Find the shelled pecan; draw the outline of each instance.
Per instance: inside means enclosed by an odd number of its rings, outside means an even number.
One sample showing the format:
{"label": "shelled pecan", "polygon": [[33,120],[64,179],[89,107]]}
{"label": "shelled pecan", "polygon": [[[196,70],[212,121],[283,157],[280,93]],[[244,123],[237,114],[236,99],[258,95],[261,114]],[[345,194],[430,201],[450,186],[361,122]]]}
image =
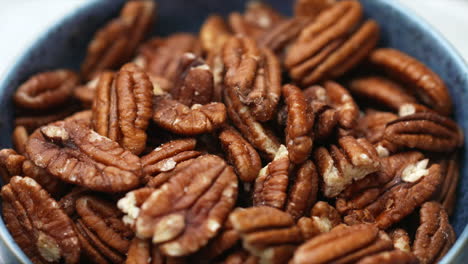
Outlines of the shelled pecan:
{"label": "shelled pecan", "polygon": [[225,222],[220,232],[213,238],[208,242],[206,246],[202,248],[199,252],[196,253],[196,259],[201,259],[206,261],[215,259],[225,253],[230,249],[234,247],[240,240],[240,235],[233,227],[231,222],[228,218]]}
{"label": "shelled pecan", "polygon": [[222,17],[218,15],[210,15],[204,22],[200,29],[200,42],[202,47],[205,52],[210,53],[215,53],[221,50],[224,44],[232,35],[230,28],[228,26]]}
{"label": "shelled pecan", "polygon": [[124,264],[183,264],[188,263],[185,258],[177,258],[169,257],[162,255],[160,251],[158,250],[156,246],[152,246],[151,242],[148,240],[144,240],[136,237],[132,241],[130,247],[128,251],[127,258]]}
{"label": "shelled pecan", "polygon": [[56,121],[62,120],[73,114],[73,113],[79,109],[76,104],[70,104],[70,105],[62,107],[59,109],[51,109],[45,112],[32,113],[27,115],[21,114],[15,118],[14,123],[15,126],[21,126],[25,127],[28,133],[32,133],[38,128],[40,127]]}
{"label": "shelled pecan", "polygon": [[442,183],[439,187],[439,190],[435,194],[434,199],[442,204],[442,205],[449,216],[453,214],[455,203],[456,193],[456,189],[458,185],[460,174],[460,169],[459,164],[458,157],[457,153],[453,153],[446,159],[444,159],[440,162],[441,168]]}
{"label": "shelled pecan", "polygon": [[330,7],[335,3],[336,3],[336,0],[296,0],[294,6],[294,15],[297,17],[310,17],[314,18],[316,16],[322,11]]}
{"label": "shelled pecan", "polygon": [[416,257],[411,253],[406,252],[399,250],[393,250],[391,251],[387,251],[366,257],[359,261],[358,264],[392,264],[396,263],[401,264],[416,264],[420,263]]}
{"label": "shelled pecan", "polygon": [[304,240],[308,240],[313,237],[319,234],[329,232],[333,228],[337,226],[342,223],[341,217],[335,208],[323,201],[320,201],[315,204],[310,213],[310,217],[302,217],[298,220],[297,224],[301,231]]}
{"label": "shelled pecan", "polygon": [[25,127],[23,126],[18,126],[13,130],[12,139],[14,147],[18,152],[20,154],[24,154],[25,152],[25,146],[28,140],[29,136],[29,135]]}
{"label": "shelled pecan", "polygon": [[371,143],[376,144],[383,140],[384,133],[385,131],[386,125],[392,121],[396,120],[398,117],[397,115],[390,112],[384,112],[373,110],[367,110],[364,115],[358,119],[357,124],[355,128],[356,135],[364,137]]}
{"label": "shelled pecan", "polygon": [[397,228],[388,233],[392,239],[395,249],[398,249],[405,252],[411,252],[411,239],[405,229],[400,228]]}
{"label": "shelled pecan", "polygon": [[75,87],[73,91],[73,96],[80,101],[84,108],[91,108],[93,103],[94,98],[96,94],[96,88],[99,81],[100,75],[102,72],[98,74],[96,74],[96,75],[93,79],[87,82],[86,84]]}

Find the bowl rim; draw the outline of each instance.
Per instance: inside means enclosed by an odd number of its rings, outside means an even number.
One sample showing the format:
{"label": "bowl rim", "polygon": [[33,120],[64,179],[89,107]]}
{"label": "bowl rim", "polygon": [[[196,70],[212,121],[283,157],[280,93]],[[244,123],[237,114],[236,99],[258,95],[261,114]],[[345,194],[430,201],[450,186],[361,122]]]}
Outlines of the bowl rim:
{"label": "bowl rim", "polygon": [[[405,18],[407,22],[415,25],[426,34],[428,34],[438,42],[447,53],[448,58],[468,77],[468,62],[463,59],[459,52],[441,33],[441,32],[407,6],[402,1],[388,0],[375,0],[385,4],[392,9]],[[2,73],[0,73],[0,90],[4,90],[12,79],[14,74],[18,71],[18,67],[23,64],[25,59],[33,52],[37,45],[44,41],[49,34],[57,30],[65,21],[74,19],[77,15],[86,10],[93,7],[100,0],[88,0],[77,8],[69,12],[65,13],[62,17],[57,19],[35,39],[26,44],[21,53],[13,57],[7,64],[12,64]],[[6,227],[3,217],[0,217],[0,243],[4,244],[12,255],[21,263],[33,264],[15,241]],[[468,222],[454,244],[439,263],[445,264],[451,263],[461,256],[465,248],[468,248]]]}

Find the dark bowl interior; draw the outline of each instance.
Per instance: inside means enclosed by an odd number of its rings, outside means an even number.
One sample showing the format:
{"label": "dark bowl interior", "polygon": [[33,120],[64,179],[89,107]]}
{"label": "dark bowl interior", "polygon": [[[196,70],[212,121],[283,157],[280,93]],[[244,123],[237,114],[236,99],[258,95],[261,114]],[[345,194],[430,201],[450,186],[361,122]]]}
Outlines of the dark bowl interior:
{"label": "dark bowl interior", "polygon": [[[95,0],[87,0],[83,7],[66,16],[63,20],[52,27],[23,54],[0,81],[0,104],[2,108],[0,112],[0,147],[10,147],[13,118],[13,106],[11,97],[15,89],[31,75],[42,71],[59,68],[69,68],[77,70],[84,57],[87,45],[96,30],[118,14],[124,0],[103,1]],[[468,109],[462,107],[468,100],[468,68],[462,59],[442,37],[419,18],[392,0],[361,0],[365,7],[366,16],[377,20],[381,27],[381,46],[392,47],[406,52],[422,61],[442,77],[449,88],[455,105],[455,118],[465,131],[465,138],[468,138]],[[242,0],[229,1],[209,0],[159,0],[158,19],[152,35],[167,35],[174,32],[197,32],[208,14],[215,13],[226,15],[233,10],[243,10],[246,1]],[[458,194],[456,211],[451,221],[459,238],[456,244],[444,259],[443,263],[464,263],[468,257],[465,252],[467,248],[468,232],[465,228],[468,217],[468,172],[465,165],[468,159],[467,154],[463,149],[461,163],[462,171],[457,193]],[[2,263],[15,263],[19,262],[30,263],[13,240],[6,229],[3,220],[0,218],[0,244],[5,244],[2,250],[5,255]],[[270,0],[269,3],[284,14],[291,15],[292,1]]]}

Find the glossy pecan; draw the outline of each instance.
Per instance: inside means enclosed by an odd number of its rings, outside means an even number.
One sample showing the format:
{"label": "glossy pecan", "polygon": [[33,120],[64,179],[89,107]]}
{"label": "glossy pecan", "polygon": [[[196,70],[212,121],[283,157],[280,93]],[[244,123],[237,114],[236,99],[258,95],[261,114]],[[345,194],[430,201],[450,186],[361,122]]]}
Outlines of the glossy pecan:
{"label": "glossy pecan", "polygon": [[435,200],[441,203],[444,208],[449,216],[453,213],[455,205],[456,199],[456,190],[458,185],[460,173],[460,168],[457,153],[453,153],[446,159],[444,159],[440,162],[441,168],[442,183],[434,197]]}
{"label": "glossy pecan", "polygon": [[337,2],[316,17],[314,21],[304,28],[297,39],[288,50],[285,60],[285,65],[293,79],[304,85],[309,85],[321,80],[340,76],[361,61],[375,46],[379,37],[379,28],[375,21],[369,20],[359,27],[359,23],[362,16],[362,6],[358,1],[350,0]]}
{"label": "glossy pecan", "polygon": [[414,256],[414,254],[406,252],[399,250],[394,250],[390,251],[387,251],[379,253],[374,255],[368,256],[356,263],[358,264],[417,264],[419,263],[418,259]]}
{"label": "glossy pecan", "polygon": [[404,88],[397,83],[390,80],[386,78],[378,76],[370,76],[368,77],[363,77],[352,80],[349,84],[349,90],[355,95],[364,100],[369,101],[375,105],[383,106],[395,111],[398,111],[402,105],[409,103],[417,103],[416,99],[410,94],[405,91]]}
{"label": "glossy pecan", "polygon": [[202,154],[201,152],[194,150],[197,142],[194,138],[188,138],[186,139],[172,140],[156,148],[152,151],[141,158],[141,160],[145,177],[144,181],[147,182],[153,177],[162,172],[166,172],[171,170],[175,168],[178,163],[194,158]]}
{"label": "glossy pecan", "polygon": [[279,22],[263,33],[257,40],[260,47],[265,47],[270,49],[276,54],[280,56],[280,59],[283,59],[284,53],[287,49],[294,41],[298,36],[305,26],[310,23],[310,19],[298,17],[293,17]]}
{"label": "glossy pecan", "polygon": [[407,166],[402,170],[401,174],[388,183],[383,187],[385,192],[372,199],[374,201],[363,209],[351,211],[344,219],[345,223],[350,224],[365,222],[372,222],[381,229],[385,229],[398,222],[406,216],[413,212],[415,208],[419,206],[429,199],[434,193],[441,182],[440,167],[437,163],[427,168],[428,160],[426,159],[419,162]]}
{"label": "glossy pecan", "polygon": [[[241,234],[243,246],[246,249],[253,255],[259,257],[262,263],[287,263],[297,245],[303,241],[299,228],[294,223],[294,221],[289,214],[271,207],[260,206],[244,209],[238,208],[231,213],[229,218],[232,223],[235,230]],[[279,259],[274,260],[273,256]]]}
{"label": "glossy pecan", "polygon": [[92,121],[94,130],[101,135],[109,138],[117,142],[124,148],[135,154],[141,153],[145,148],[147,136],[145,132],[152,114],[152,85],[146,73],[134,64],[125,64],[115,76],[112,72],[101,73],[99,81],[96,90],[96,96],[93,103],[93,116]]}
{"label": "glossy pecan", "polygon": [[13,97],[16,105],[25,109],[40,110],[49,109],[61,105],[70,99],[74,88],[78,83],[79,79],[77,74],[68,70],[57,70],[53,71],[43,72],[32,76],[18,88]]}
{"label": "glossy pecan", "polygon": [[355,125],[359,116],[359,109],[357,105],[349,92],[342,86],[335,82],[331,81],[324,82],[324,87],[326,91],[327,103],[333,107],[336,111],[336,117],[339,124],[342,128],[349,129],[353,128]]}
{"label": "glossy pecan", "polygon": [[288,194],[288,198],[286,203],[286,207],[285,211],[292,215],[292,217],[296,220],[305,215],[315,202],[317,198],[318,190],[318,175],[315,166],[311,160],[307,160],[299,167],[294,178],[294,182],[291,187]]}
{"label": "glossy pecan", "polygon": [[331,7],[335,2],[336,4],[336,0],[296,0],[294,6],[294,15],[298,17],[309,17],[313,18],[315,17],[321,12],[326,9]]}
{"label": "glossy pecan", "polygon": [[256,40],[264,32],[283,20],[283,16],[276,11],[265,3],[257,2],[248,2],[244,15],[237,12],[232,12],[229,16],[228,21],[230,26],[232,30],[235,34],[250,37]]}
{"label": "glossy pecan", "polygon": [[242,249],[235,251],[227,255],[225,259],[219,263],[226,264],[259,264],[259,258],[254,256],[253,256],[246,251]]}
{"label": "glossy pecan", "polygon": [[141,175],[141,166],[140,159],[130,152],[120,147],[119,144],[75,122],[56,122],[56,123],[43,127],[32,134],[26,147],[26,151],[31,160],[39,167],[44,168],[51,174],[66,182],[77,184],[95,190],[107,192],[117,192],[131,189],[135,187],[139,184]]}
{"label": "glossy pecan", "polygon": [[183,264],[188,263],[185,258],[180,258],[168,257],[161,254],[157,247],[152,245],[150,240],[144,240],[136,237],[132,241],[129,249],[127,254],[127,258],[124,264]]}
{"label": "glossy pecan", "polygon": [[226,120],[226,106],[221,103],[211,103],[203,105],[196,104],[189,107],[177,101],[168,98],[164,96],[159,96],[154,99],[154,108],[153,121],[162,128],[174,133],[184,135],[194,135],[212,132],[221,126]]}
{"label": "glossy pecan", "polygon": [[381,232],[375,226],[364,224],[351,226],[340,225],[336,227],[329,232],[321,234],[309,240],[300,246],[296,251],[292,260],[292,264],[309,263],[328,263],[332,261],[339,263],[353,263],[367,255],[377,253],[385,250],[392,249],[393,246],[390,238],[385,233]]}
{"label": "glossy pecan", "polygon": [[358,119],[357,125],[354,130],[359,137],[365,137],[370,143],[375,144],[379,143],[383,139],[384,133],[387,123],[395,120],[399,117],[395,114],[390,112],[383,112],[369,109],[365,112],[364,116]]}
{"label": "glossy pecan", "polygon": [[388,233],[392,239],[394,247],[394,248],[405,252],[411,252],[411,239],[405,229],[400,228],[397,228]]}
{"label": "glossy pecan", "polygon": [[15,240],[22,249],[25,254],[31,259],[33,263],[57,263],[62,260],[66,263],[78,263],[80,256],[80,245],[71,220],[60,208],[56,201],[32,179],[27,177],[23,178],[16,176],[11,179],[10,183],[4,186],[1,191],[3,212],[3,216],[7,227]]}
{"label": "glossy pecan", "polygon": [[336,196],[354,181],[359,180],[380,169],[380,160],[374,147],[365,139],[356,139],[350,136],[339,138],[339,147],[332,145],[328,151],[324,146],[319,148],[314,152],[314,157],[319,173],[323,180],[323,190],[326,197],[334,197]]}
{"label": "glossy pecan", "polygon": [[301,231],[304,240],[308,240],[313,237],[319,234],[329,232],[333,228],[338,225],[342,223],[340,214],[338,212],[334,207],[323,201],[320,201],[315,204],[310,213],[310,217],[302,217],[298,220],[297,224]]}
{"label": "glossy pecan", "polygon": [[227,126],[219,135],[219,139],[227,156],[227,159],[231,165],[232,164],[236,172],[236,173],[243,182],[253,182],[257,177],[261,168],[262,164],[259,155],[252,145],[245,140],[240,133],[239,133],[233,128]]}
{"label": "glossy pecan", "polygon": [[225,75],[224,84],[235,91],[241,102],[249,106],[252,114],[258,121],[267,121],[272,119],[281,94],[281,71],[279,62],[275,55],[268,49],[259,49],[253,40],[245,37],[236,36],[228,40],[224,46],[223,53],[223,60],[225,67]]}
{"label": "glossy pecan", "polygon": [[88,47],[86,56],[81,66],[81,73],[84,78],[89,80],[95,77],[97,73],[106,70],[117,68],[130,59],[137,47],[144,38],[151,26],[156,12],[156,5],[154,1],[148,0],[133,0],[127,2],[122,9],[119,17],[112,20],[101,29],[95,33],[94,37]]}
{"label": "glossy pecan", "polygon": [[241,102],[234,89],[228,87],[224,91],[224,99],[229,117],[233,123],[241,133],[254,147],[271,160],[273,159],[280,145],[279,141],[273,133],[273,132],[265,128],[264,125],[256,121],[249,108]]}
{"label": "glossy pecan", "polygon": [[200,58],[191,53],[185,53],[181,58],[176,77],[177,77],[171,91],[172,98],[188,106],[192,106],[194,104],[206,104],[212,102],[214,85],[213,80],[213,75],[208,65]]}
{"label": "glossy pecan", "polygon": [[290,161],[296,164],[299,164],[305,161],[310,155],[313,145],[313,139],[311,136],[311,131],[314,120],[314,116],[310,114],[310,110],[303,92],[297,87],[293,85],[286,85],[281,89],[286,102],[288,115],[285,129],[286,139],[286,145],[288,150]]}
{"label": "glossy pecan", "polygon": [[0,150],[0,169],[2,169],[2,179],[3,183],[7,184],[13,176],[22,175],[22,166],[24,162],[27,158],[22,155],[17,153],[15,150],[11,149],[4,149]]}
{"label": "glossy pecan", "polygon": [[217,52],[221,50],[223,45],[232,35],[230,29],[222,17],[218,15],[211,15],[207,18],[206,18],[201,28],[199,33],[201,45],[205,52],[210,53]]}
{"label": "glossy pecan", "polygon": [[369,58],[370,62],[382,68],[386,71],[393,77],[401,81],[405,84],[409,86],[412,91],[416,94],[421,101],[443,115],[449,115],[452,111],[452,102],[448,90],[440,77],[422,63],[409,55],[397,50],[388,48],[382,48],[376,50],[370,54]]}
{"label": "glossy pecan", "polygon": [[60,207],[68,216],[72,217],[76,217],[76,201],[81,197],[90,193],[91,192],[89,189],[79,186],[77,186],[73,188],[67,194],[60,198],[59,202],[58,203]]}
{"label": "glossy pecan", "polygon": [[215,236],[235,203],[237,195],[237,179],[233,169],[220,158],[213,155],[204,155],[197,158],[178,164],[174,170],[157,175],[144,190],[151,190],[149,196],[141,205],[141,209],[135,208],[139,203],[136,198],[135,191],[129,194],[119,202],[119,208],[130,213],[129,217],[136,218],[135,228],[137,236],[143,238],[152,238],[153,244],[159,244],[159,248],[164,255],[171,256],[183,256],[195,252],[207,243],[209,239]]}
{"label": "glossy pecan", "polygon": [[84,253],[90,259],[97,263],[122,263],[129,248],[133,233],[129,228],[125,226],[121,219],[123,214],[117,209],[113,203],[104,200],[93,196],[86,195],[77,199],[75,203],[78,218],[76,221],[76,228],[81,245]]}
{"label": "glossy pecan", "polygon": [[288,175],[290,163],[287,150],[285,146],[281,144],[274,158],[270,163],[260,170],[257,179],[256,177],[253,193],[253,206],[260,206],[264,205],[282,209],[285,205],[287,197],[287,190],[289,179],[289,175]]}
{"label": "glossy pecan", "polygon": [[13,131],[12,138],[14,149],[20,154],[24,154],[25,152],[25,146],[28,140],[29,136],[29,135],[25,127],[23,126],[17,126]]}
{"label": "glossy pecan", "polygon": [[93,127],[92,126],[92,111],[90,110],[86,110],[78,112],[77,112],[72,115],[69,116],[62,121],[68,122],[72,122],[71,121],[78,123],[82,126],[89,128]]}
{"label": "glossy pecan", "polygon": [[240,235],[237,231],[233,229],[232,223],[230,222],[228,218],[224,224],[223,227],[217,236],[216,236],[207,243],[208,244],[195,254],[194,259],[203,260],[205,261],[212,260],[220,256],[232,248],[238,243],[240,239]]}
{"label": "glossy pecan", "polygon": [[427,112],[436,113],[435,111],[423,105],[416,103],[407,103],[402,105],[401,105],[399,109],[398,110],[398,115],[401,117],[411,115],[417,113]]}
{"label": "glossy pecan", "polygon": [[413,245],[413,252],[422,264],[437,263],[448,251],[455,241],[456,236],[452,227],[449,222],[448,216],[441,204],[434,202],[427,202],[422,205],[420,212],[420,224],[416,232],[416,236]]}
{"label": "glossy pecan", "polygon": [[394,144],[407,147],[436,152],[450,152],[461,146],[463,143],[463,134],[461,129],[455,122],[448,118],[435,113],[423,112],[402,117],[387,124],[384,134],[384,138]]}
{"label": "glossy pecan", "polygon": [[161,78],[167,82],[168,88],[172,87],[177,77],[177,71],[180,60],[184,53],[192,53],[198,56],[200,56],[202,52],[201,46],[199,41],[194,35],[186,33],[176,33],[178,34],[173,34],[165,38],[158,38],[160,37],[153,38],[143,44],[139,51],[139,55],[134,62],[145,69],[149,76]]}

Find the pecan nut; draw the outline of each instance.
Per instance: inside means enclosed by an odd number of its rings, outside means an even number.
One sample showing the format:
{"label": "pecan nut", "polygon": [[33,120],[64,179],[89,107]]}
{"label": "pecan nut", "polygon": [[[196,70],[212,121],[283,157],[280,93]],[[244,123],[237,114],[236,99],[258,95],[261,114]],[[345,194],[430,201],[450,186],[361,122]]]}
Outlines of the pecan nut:
{"label": "pecan nut", "polygon": [[[233,169],[217,156],[209,155],[204,155],[197,158],[178,164],[174,170],[159,174],[150,183],[152,190],[149,196],[141,205],[141,209],[137,209],[135,227],[137,236],[143,238],[152,238],[153,244],[159,244],[159,248],[164,255],[176,257],[187,255],[196,251],[206,244],[210,238],[214,237],[234,205],[237,195],[237,179]],[[132,194],[119,201],[119,207],[127,212],[131,212],[136,203],[135,194]]]}
{"label": "pecan nut", "polygon": [[127,254],[127,258],[124,264],[183,264],[188,263],[185,258],[178,258],[163,256],[156,246],[152,246],[151,242],[148,240],[144,240],[136,237],[132,241],[129,249]]}
{"label": "pecan nut", "polygon": [[63,259],[65,263],[78,263],[80,256],[80,246],[77,235],[74,230],[72,221],[60,208],[58,204],[33,179],[27,177],[23,178],[16,176],[11,179],[9,184],[5,185],[2,189],[1,194],[3,201],[3,215],[6,225],[16,242],[31,259],[35,263],[57,263]]}
{"label": "pecan nut", "polygon": [[35,75],[30,78],[17,89],[14,96],[14,100],[17,106],[33,110],[40,110],[49,109],[61,105],[70,99],[74,88],[77,84],[79,80],[77,74],[68,70],[54,70],[56,71],[43,72]]}
{"label": "pecan nut", "polygon": [[359,116],[359,109],[357,105],[349,92],[343,87],[337,83],[332,81],[327,81],[324,85],[325,91],[326,89],[327,103],[330,105],[336,110],[336,117],[339,124],[342,128],[348,129],[352,129],[355,125]]}
{"label": "pecan nut", "polygon": [[140,159],[132,153],[121,148],[119,144],[75,122],[56,122],[56,123],[43,127],[32,134],[25,151],[37,167],[45,168],[51,174],[66,182],[77,184],[94,190],[108,192],[117,192],[131,189],[135,187],[139,184],[141,175],[141,166]]}
{"label": "pecan nut", "polygon": [[383,140],[385,129],[387,124],[397,119],[398,117],[397,115],[389,112],[384,112],[372,110],[367,110],[364,115],[358,121],[356,126],[354,130],[357,135],[361,137],[365,137],[371,144],[376,144]]}
{"label": "pecan nut", "polygon": [[41,127],[53,122],[66,118],[72,114],[77,110],[77,106],[75,104],[71,104],[63,107],[59,110],[54,108],[44,113],[35,113],[31,115],[24,116],[20,116],[15,119],[15,126],[21,126],[25,127],[28,132],[30,133],[34,132],[37,128]]}
{"label": "pecan nut", "polygon": [[301,231],[304,240],[308,240],[313,237],[319,234],[329,232],[333,228],[338,225],[342,223],[341,217],[336,209],[327,203],[322,201],[318,201],[312,209],[310,218],[308,217],[302,217],[298,220],[297,224]]}
{"label": "pecan nut", "polygon": [[209,241],[208,244],[196,253],[196,259],[208,260],[212,260],[220,256],[227,251],[232,248],[237,244],[240,239],[240,235],[237,231],[233,229],[232,223],[230,222],[228,218],[219,234]]}
{"label": "pecan nut", "polygon": [[268,30],[261,35],[257,40],[260,47],[265,47],[271,49],[274,53],[279,55],[281,59],[285,51],[294,41],[298,36],[303,29],[311,20],[299,17],[292,17],[294,18],[286,19],[277,23]]}
{"label": "pecan nut", "polygon": [[111,203],[93,196],[85,195],[77,199],[75,203],[77,213],[79,217],[76,221],[76,228],[80,242],[82,246],[84,254],[89,258],[98,263],[104,263],[115,262],[122,263],[129,248],[133,233],[129,228],[125,226],[121,219],[122,213]]}
{"label": "pecan nut", "polygon": [[406,252],[399,250],[393,250],[391,251],[387,251],[379,253],[374,255],[368,256],[356,263],[359,264],[397,264],[395,263],[402,264],[416,264],[420,263],[416,257],[411,253]]}
{"label": "pecan nut", "polygon": [[145,148],[147,136],[145,132],[152,114],[152,85],[147,75],[134,64],[126,64],[121,69],[116,76],[110,72],[102,73],[97,87],[95,99],[93,103],[93,115],[92,122],[95,131],[101,135],[109,138],[121,144],[123,148],[128,150],[135,154],[141,153]]}
{"label": "pecan nut", "polygon": [[438,191],[434,197],[434,199],[441,203],[449,216],[453,213],[454,208],[456,199],[456,189],[458,185],[460,173],[460,168],[457,153],[453,153],[455,154],[450,155],[448,159],[445,159],[440,162],[441,167],[442,183]]}
{"label": "pecan nut", "polygon": [[310,155],[313,145],[313,140],[311,136],[311,131],[313,124],[314,115],[310,115],[307,102],[303,93],[298,87],[291,85],[284,85],[282,91],[287,107],[288,114],[287,119],[285,132],[286,136],[286,145],[288,149],[290,161],[296,164],[299,164],[305,161]]}
{"label": "pecan nut", "polygon": [[29,135],[25,127],[23,126],[16,126],[14,130],[12,135],[12,139],[15,150],[17,150],[19,154],[24,154],[25,152],[25,147],[29,137]]}
{"label": "pecan nut", "polygon": [[84,108],[91,108],[93,103],[94,98],[96,93],[96,89],[100,76],[101,73],[99,73],[91,80],[86,83],[86,84],[75,87],[73,91],[73,96],[80,101]]}
{"label": "pecan nut", "polygon": [[354,181],[359,180],[380,169],[380,160],[374,147],[365,139],[356,139],[350,136],[339,138],[340,149],[333,144],[328,151],[325,147],[321,147],[315,151],[314,155],[318,170],[323,180],[323,190],[326,197],[335,197]]}
{"label": "pecan nut", "polygon": [[285,146],[281,145],[273,160],[267,165],[261,169],[255,181],[253,197],[253,202],[254,206],[260,206],[264,205],[274,207],[282,210],[286,202],[289,179],[288,173],[289,171],[290,161],[288,156],[288,152]]}
{"label": "pecan nut", "polygon": [[421,101],[443,115],[449,115],[452,110],[452,102],[447,88],[439,76],[416,59],[400,51],[394,49],[382,48],[371,53],[369,59],[372,63],[384,69],[392,76],[409,86]]}
{"label": "pecan nut", "polygon": [[217,15],[210,15],[205,21],[201,27],[199,35],[200,35],[200,39],[201,45],[206,53],[214,53],[219,52],[222,48],[224,44],[232,35],[232,34],[228,26],[225,22],[223,18]]}
{"label": "pecan nut", "polygon": [[196,104],[189,107],[177,101],[161,96],[159,96],[154,99],[154,108],[153,121],[162,128],[174,133],[184,135],[194,135],[212,132],[225,123],[227,117],[225,104],[220,103],[211,103],[204,105]]}
{"label": "pecan nut", "polygon": [[448,118],[431,112],[423,112],[401,117],[387,124],[384,134],[384,138],[394,144],[407,147],[436,152],[450,152],[459,147],[463,144],[463,134],[460,127],[455,122]]}
{"label": "pecan nut", "polygon": [[405,252],[411,252],[411,239],[408,234],[405,230],[401,228],[397,228],[397,229],[392,230],[389,234],[392,239],[394,246],[395,249],[398,249]]}
{"label": "pecan nut", "polygon": [[294,15],[298,17],[310,17],[314,18],[315,17],[322,11],[330,7],[335,3],[336,3],[336,0],[296,0],[294,6]]}
{"label": "pecan nut", "polygon": [[219,135],[219,139],[227,155],[227,159],[229,162],[235,169],[236,173],[243,182],[253,182],[258,175],[262,165],[259,154],[257,152],[250,143],[249,143],[233,128],[228,127],[224,129]]}
{"label": "pecan nut", "polygon": [[12,177],[18,175],[22,175],[22,166],[24,162],[27,158],[22,155],[18,154],[15,150],[11,149],[3,149],[1,150],[0,151],[0,168],[2,171],[2,180],[5,184],[9,182]]}
{"label": "pecan nut", "polygon": [[86,56],[81,66],[81,73],[84,78],[89,80],[95,77],[97,73],[119,67],[128,60],[132,56],[140,42],[144,39],[145,35],[149,30],[155,15],[156,5],[154,1],[144,0],[134,0],[126,3],[122,9],[119,17],[111,21],[101,29],[95,33],[94,37],[88,47]]}
{"label": "pecan nut", "polygon": [[422,205],[420,212],[420,225],[417,230],[415,239],[413,245],[413,252],[422,264],[437,263],[448,251],[455,241],[456,237],[453,229],[449,222],[448,216],[441,204],[434,202],[427,202]]}

